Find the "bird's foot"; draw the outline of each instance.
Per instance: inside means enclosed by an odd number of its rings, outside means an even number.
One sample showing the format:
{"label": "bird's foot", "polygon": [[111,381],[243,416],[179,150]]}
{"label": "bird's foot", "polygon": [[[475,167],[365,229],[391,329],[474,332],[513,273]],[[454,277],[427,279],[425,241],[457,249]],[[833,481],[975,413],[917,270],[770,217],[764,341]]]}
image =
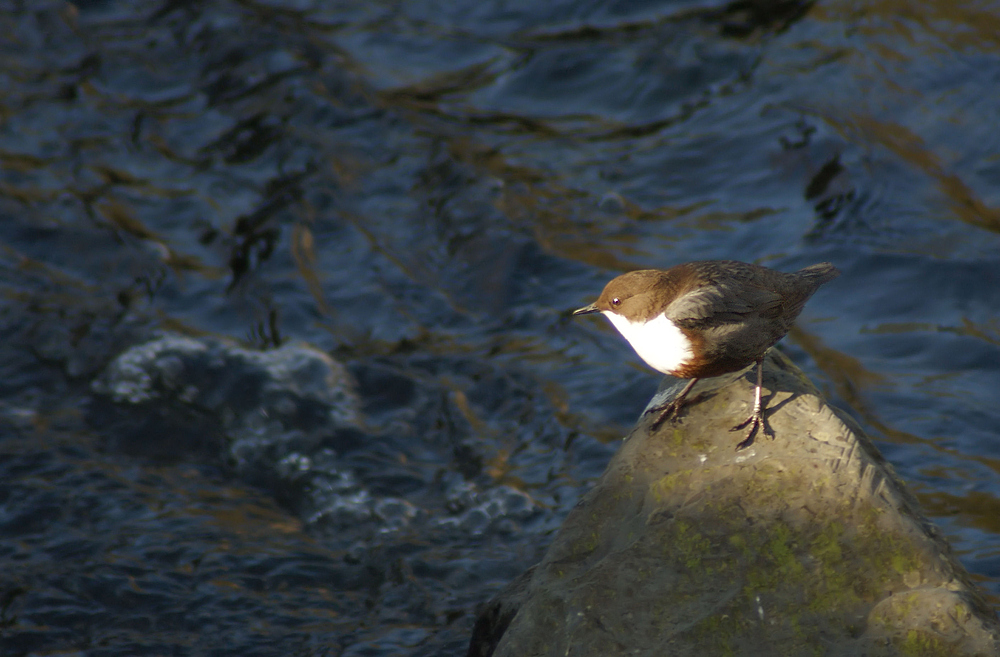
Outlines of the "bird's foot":
{"label": "bird's foot", "polygon": [[758,408],[745,420],[732,428],[730,431],[737,431],[749,427],[745,438],[736,447],[736,451],[740,451],[752,445],[758,429],[762,429],[765,435],[773,440],[775,435],[764,417],[762,410]]}
{"label": "bird's foot", "polygon": [[658,413],[654,420],[650,426],[650,431],[654,431],[667,419],[673,417],[677,417],[679,410],[684,403],[687,396],[697,382],[698,378],[692,378],[685,386],[672,400],[649,409],[643,414]]}
{"label": "bird's foot", "polygon": [[649,409],[646,413],[657,413],[650,427],[650,431],[654,431],[666,420],[677,417],[682,404],[683,400],[676,399],[662,405]]}

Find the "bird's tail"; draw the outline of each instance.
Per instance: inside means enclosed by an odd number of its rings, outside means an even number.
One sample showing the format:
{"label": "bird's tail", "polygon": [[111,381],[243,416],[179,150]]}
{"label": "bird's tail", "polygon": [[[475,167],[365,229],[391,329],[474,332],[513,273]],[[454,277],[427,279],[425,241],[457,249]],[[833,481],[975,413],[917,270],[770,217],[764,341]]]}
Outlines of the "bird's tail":
{"label": "bird's tail", "polygon": [[804,268],[795,273],[799,275],[809,278],[816,288],[835,278],[840,275],[839,270],[832,264],[827,262],[812,265]]}

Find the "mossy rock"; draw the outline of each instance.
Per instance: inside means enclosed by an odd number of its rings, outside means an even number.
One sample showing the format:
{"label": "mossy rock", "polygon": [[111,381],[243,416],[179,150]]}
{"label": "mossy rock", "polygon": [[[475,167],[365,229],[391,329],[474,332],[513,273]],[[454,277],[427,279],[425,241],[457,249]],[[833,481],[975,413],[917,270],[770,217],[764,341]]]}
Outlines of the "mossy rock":
{"label": "mossy rock", "polygon": [[915,655],[1000,655],[1000,624],[940,535],[924,516],[867,437],[845,416],[825,404],[801,371],[773,349],[765,368],[769,421],[776,438],[759,437],[748,450],[734,451],[740,437],[728,430],[749,412],[754,383],[747,372],[701,381],[678,419],[650,432],[651,419],[640,420],[600,479],[567,518],[542,562],[518,584],[516,605],[502,593],[490,605],[504,604],[504,627],[478,626],[469,654],[520,657],[527,655],[692,655]]}

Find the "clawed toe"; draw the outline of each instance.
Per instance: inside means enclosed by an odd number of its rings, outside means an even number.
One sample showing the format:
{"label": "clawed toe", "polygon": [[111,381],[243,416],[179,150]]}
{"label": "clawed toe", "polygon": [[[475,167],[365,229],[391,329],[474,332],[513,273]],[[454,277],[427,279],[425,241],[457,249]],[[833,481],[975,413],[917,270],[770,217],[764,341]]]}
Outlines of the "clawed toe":
{"label": "clawed toe", "polygon": [[686,386],[681,391],[673,400],[665,404],[649,409],[646,413],[652,413],[660,411],[650,426],[650,430],[654,431],[666,420],[672,417],[676,417],[688,394],[699,379],[695,378],[690,380]]}
{"label": "clawed toe", "polygon": [[763,429],[764,434],[774,440],[774,434],[764,416],[763,411],[766,406],[762,404],[761,393],[763,378],[763,355],[757,359],[757,371],[754,404],[751,415],[741,423],[733,427],[730,431],[737,431],[749,426],[746,436],[736,447],[736,451],[743,450],[753,444],[756,433],[759,429]]}
{"label": "clawed toe", "polygon": [[[667,404],[660,410],[650,426],[651,431],[655,431],[663,422],[672,417],[676,417],[680,406],[675,401]],[[659,410],[658,408],[650,409],[650,413]]]}
{"label": "clawed toe", "polygon": [[753,444],[756,434],[759,429],[763,429],[764,434],[773,440],[775,436],[773,431],[770,427],[760,410],[755,410],[747,419],[730,429],[730,431],[738,431],[749,426],[746,436],[736,447],[736,451],[743,450]]}

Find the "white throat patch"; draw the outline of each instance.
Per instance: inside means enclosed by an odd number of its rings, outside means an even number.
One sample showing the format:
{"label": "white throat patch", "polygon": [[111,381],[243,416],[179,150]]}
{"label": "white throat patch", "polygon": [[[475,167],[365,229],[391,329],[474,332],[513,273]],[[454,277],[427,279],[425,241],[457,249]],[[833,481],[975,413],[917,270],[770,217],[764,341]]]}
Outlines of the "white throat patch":
{"label": "white throat patch", "polygon": [[610,311],[602,311],[615,327],[631,345],[639,356],[652,368],[666,374],[676,370],[693,358],[693,354],[691,342],[676,325],[662,314],[647,322],[632,322],[622,316]]}

